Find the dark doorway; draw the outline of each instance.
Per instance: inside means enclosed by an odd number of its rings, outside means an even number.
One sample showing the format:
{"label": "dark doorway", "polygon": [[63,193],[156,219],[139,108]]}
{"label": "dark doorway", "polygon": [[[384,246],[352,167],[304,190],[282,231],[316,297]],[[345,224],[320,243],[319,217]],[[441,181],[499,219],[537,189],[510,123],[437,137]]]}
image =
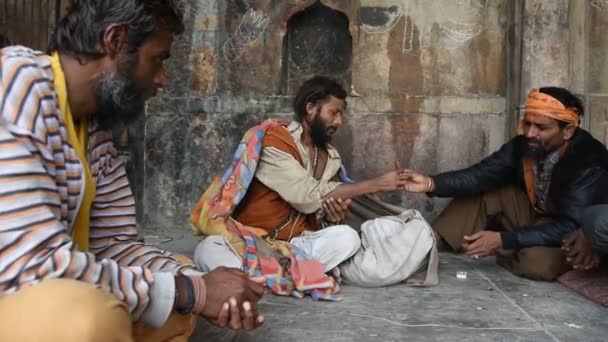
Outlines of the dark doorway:
{"label": "dark doorway", "polygon": [[352,49],[352,39],[349,29],[349,20],[345,14],[330,8],[317,1],[316,3],[292,16],[288,21],[287,32],[283,44],[283,61],[282,90],[284,94],[293,94],[306,79],[314,75],[323,75],[332,77],[341,80],[346,89],[350,89],[351,77]]}
{"label": "dark doorway", "polygon": [[38,50],[45,51],[50,36],[55,25],[70,1],[68,0],[0,0],[0,39],[6,45],[23,45]]}

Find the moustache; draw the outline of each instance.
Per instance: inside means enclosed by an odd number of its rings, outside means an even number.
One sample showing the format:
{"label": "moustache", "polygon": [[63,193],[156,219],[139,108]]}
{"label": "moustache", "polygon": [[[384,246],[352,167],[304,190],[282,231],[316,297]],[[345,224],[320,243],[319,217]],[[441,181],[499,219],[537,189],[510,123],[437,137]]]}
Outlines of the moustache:
{"label": "moustache", "polygon": [[328,127],[326,131],[327,131],[327,134],[332,135],[337,131],[338,127],[334,126],[329,126],[331,127]]}

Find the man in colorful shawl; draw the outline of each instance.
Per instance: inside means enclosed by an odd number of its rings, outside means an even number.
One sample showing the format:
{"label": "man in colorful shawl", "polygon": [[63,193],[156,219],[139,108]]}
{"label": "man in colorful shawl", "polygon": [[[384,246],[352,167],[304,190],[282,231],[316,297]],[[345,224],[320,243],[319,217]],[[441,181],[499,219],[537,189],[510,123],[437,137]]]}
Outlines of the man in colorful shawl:
{"label": "man in colorful shawl", "polygon": [[[341,125],[346,107],[346,91],[335,80],[318,76],[305,81],[294,99],[295,120],[288,124],[270,120],[249,131],[239,147],[229,170],[209,188],[193,212],[192,223],[207,236],[195,250],[195,263],[202,271],[209,271],[221,266],[250,269],[249,259],[254,253],[280,260],[282,265],[289,268],[306,260],[308,266],[299,268],[299,272],[307,272],[309,278],[314,273],[321,283],[325,283],[319,275],[328,272],[353,255],[360,247],[360,237],[354,229],[343,223],[351,198],[356,196],[399,189],[405,184],[406,178],[401,171],[394,170],[375,178],[356,183],[348,181],[343,170],[341,157],[335,147],[330,144],[333,135]],[[283,263],[292,256],[275,252],[282,249],[278,246],[283,246],[300,257],[292,258],[292,264]],[[304,279],[298,281],[294,278],[294,283],[308,283]],[[247,242],[248,234],[256,235]],[[251,254],[246,248],[255,248]],[[306,288],[315,287],[311,282]],[[261,270],[265,276],[269,273]],[[320,263],[313,267],[314,262]]]}
{"label": "man in colorful shawl", "polygon": [[572,244],[584,218],[584,210],[589,206],[608,203],[608,153],[604,145],[578,126],[584,113],[581,101],[566,89],[554,87],[546,87],[530,91],[525,108],[525,115],[519,126],[519,135],[507,142],[496,152],[469,168],[430,176],[413,171],[406,190],[413,192],[427,192],[430,196],[456,197],[434,222],[433,227],[446,246],[456,252],[463,250],[474,259],[496,254],[498,263],[517,275],[538,280],[553,280],[572,267],[576,269],[589,269],[596,266],[599,259],[592,253]]}

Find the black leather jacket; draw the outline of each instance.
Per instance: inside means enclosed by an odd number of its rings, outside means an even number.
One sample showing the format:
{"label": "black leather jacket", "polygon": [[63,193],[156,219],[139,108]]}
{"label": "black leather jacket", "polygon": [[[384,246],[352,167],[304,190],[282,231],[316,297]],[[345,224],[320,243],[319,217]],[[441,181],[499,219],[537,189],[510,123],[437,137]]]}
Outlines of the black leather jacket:
{"label": "black leather jacket", "polygon": [[[552,218],[551,222],[539,225],[522,227],[512,232],[501,232],[503,248],[513,249],[537,246],[559,246],[566,235],[579,227],[583,209],[591,205],[608,203],[608,152],[603,144],[582,129],[578,129],[563,156],[554,167],[551,179],[548,197],[552,210],[546,214]],[[435,190],[430,196],[447,197],[455,197],[480,194],[497,190],[502,187],[513,184],[525,190],[523,175],[523,153],[525,146],[525,137],[517,136],[502,146],[499,150],[475,165],[462,170],[444,173],[434,176]]]}

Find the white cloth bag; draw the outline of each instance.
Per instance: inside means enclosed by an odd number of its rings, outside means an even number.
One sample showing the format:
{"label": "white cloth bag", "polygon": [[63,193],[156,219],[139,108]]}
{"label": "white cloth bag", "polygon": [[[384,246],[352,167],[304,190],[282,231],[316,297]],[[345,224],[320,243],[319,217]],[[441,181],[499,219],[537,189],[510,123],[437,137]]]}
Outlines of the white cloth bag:
{"label": "white cloth bag", "polygon": [[406,285],[417,286],[433,286],[438,284],[438,254],[431,227],[417,210],[409,209],[398,215],[381,217],[366,221],[361,226],[361,233],[362,247],[353,257],[339,267],[343,278],[346,282],[366,287],[377,287],[390,285],[405,281]]}

